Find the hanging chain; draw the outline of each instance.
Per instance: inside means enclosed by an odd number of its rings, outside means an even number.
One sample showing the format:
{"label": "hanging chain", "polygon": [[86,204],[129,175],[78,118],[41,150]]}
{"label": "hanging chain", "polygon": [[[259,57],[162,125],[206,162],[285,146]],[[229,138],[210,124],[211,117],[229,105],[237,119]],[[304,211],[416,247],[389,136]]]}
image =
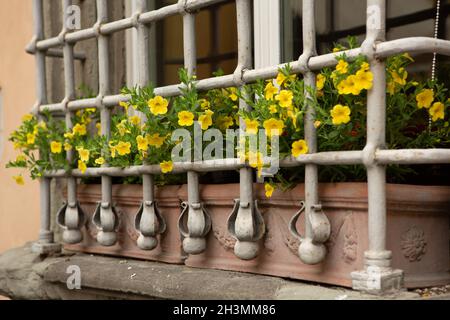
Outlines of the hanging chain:
{"label": "hanging chain", "polygon": [[[434,39],[438,38],[439,27],[440,9],[440,0],[436,0],[436,13],[434,29]],[[431,75],[431,79],[434,81],[436,78],[436,71],[437,53],[433,52],[432,66]],[[431,129],[432,123],[432,119],[430,115],[429,117],[429,121],[428,126],[430,131]]]}

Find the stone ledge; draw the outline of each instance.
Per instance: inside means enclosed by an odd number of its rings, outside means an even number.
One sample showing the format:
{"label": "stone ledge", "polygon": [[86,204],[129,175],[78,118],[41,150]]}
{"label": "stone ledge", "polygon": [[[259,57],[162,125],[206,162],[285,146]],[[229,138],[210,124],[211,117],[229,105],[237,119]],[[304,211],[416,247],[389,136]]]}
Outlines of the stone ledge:
{"label": "stone ledge", "polygon": [[[418,294],[404,291],[396,294],[382,297],[365,294],[342,288],[327,287],[286,280],[280,278],[242,273],[216,270],[190,268],[185,266],[109,257],[67,253],[48,257],[43,257],[31,251],[31,244],[11,250],[0,255],[0,295],[18,299],[190,299],[239,300],[254,299],[258,300],[289,299],[314,300],[357,299],[420,299]],[[66,271],[70,265],[78,265],[81,270],[81,290],[67,290],[66,281],[69,275]]]}

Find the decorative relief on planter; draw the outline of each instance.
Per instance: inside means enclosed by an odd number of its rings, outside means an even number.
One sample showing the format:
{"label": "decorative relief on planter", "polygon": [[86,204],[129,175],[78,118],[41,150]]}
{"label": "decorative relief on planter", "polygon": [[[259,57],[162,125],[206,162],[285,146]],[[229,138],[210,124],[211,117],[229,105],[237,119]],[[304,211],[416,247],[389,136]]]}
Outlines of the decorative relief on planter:
{"label": "decorative relief on planter", "polygon": [[282,236],[283,242],[285,245],[290,251],[294,256],[298,257],[298,249],[300,244],[300,240],[295,237],[289,232],[288,227],[288,223],[281,215],[274,213],[273,218]]}
{"label": "decorative relief on planter", "polygon": [[406,258],[411,262],[420,261],[425,254],[426,250],[427,243],[425,239],[425,232],[421,229],[415,226],[414,226],[407,230],[402,236],[401,241],[401,246],[404,257]]}
{"label": "decorative relief on planter", "polygon": [[342,255],[345,262],[350,264],[354,262],[357,258],[357,243],[358,239],[356,231],[353,213],[349,213],[344,219],[344,222],[342,227],[344,230],[344,242],[343,251]]}
{"label": "decorative relief on planter", "polygon": [[229,251],[233,251],[236,241],[228,232],[226,228],[222,228],[219,226],[215,225],[214,224],[212,228],[213,230],[213,234],[214,236],[218,241],[222,247]]}

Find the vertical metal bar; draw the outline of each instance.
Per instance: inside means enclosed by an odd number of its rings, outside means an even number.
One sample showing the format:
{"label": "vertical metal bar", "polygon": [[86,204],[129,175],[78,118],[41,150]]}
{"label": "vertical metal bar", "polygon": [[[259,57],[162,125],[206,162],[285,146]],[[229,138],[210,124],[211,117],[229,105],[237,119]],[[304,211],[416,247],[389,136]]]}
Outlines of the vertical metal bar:
{"label": "vertical metal bar", "polygon": [[[318,190],[318,167],[314,164],[307,164],[305,167],[305,234],[301,239],[301,243],[299,247],[299,256],[302,261],[307,264],[316,264],[322,262],[326,255],[326,248],[323,243],[330,237],[330,224],[319,203]],[[316,75],[309,69],[308,64],[310,58],[316,55],[315,9],[314,0],[303,0],[302,31],[303,29],[303,52],[299,59],[300,66],[304,75],[306,112],[305,117],[305,139],[309,148],[309,153],[317,153],[317,135],[314,125],[316,114],[314,106],[311,102],[311,89],[316,88]],[[296,214],[291,222],[290,229],[294,230],[293,235],[299,235],[296,230],[295,223],[301,211]]]}
{"label": "vertical metal bar", "polygon": [[[253,169],[249,168],[242,168],[240,171],[240,199],[237,201],[228,221],[228,226],[229,232],[237,239],[234,249],[235,255],[241,259],[246,260],[254,259],[258,255],[259,249],[258,241],[261,239],[265,232],[265,225],[254,198],[253,189]],[[245,70],[252,68],[253,63],[252,52],[252,25],[251,4],[251,0],[236,0],[238,46],[238,64],[234,74],[234,81],[236,86],[243,86],[244,84],[242,77]],[[240,122],[240,137],[244,136],[245,128],[245,122],[241,117]],[[250,110],[244,99],[240,99],[238,108]]]}
{"label": "vertical metal bar", "polygon": [[[185,208],[180,217],[180,221],[183,222],[183,217],[187,209],[187,230],[183,231],[182,223],[180,226],[180,232],[186,237],[183,241],[183,248],[186,253],[191,254],[198,254],[202,252],[206,249],[206,243],[205,236],[210,230],[211,225],[209,217],[202,205],[199,192],[199,180],[198,173],[193,171],[187,172],[188,194],[188,205],[184,204]],[[183,37],[184,65],[189,75],[191,76],[195,75],[197,63],[195,24],[195,15],[186,11],[187,0],[180,0],[179,5],[184,9],[183,20]],[[202,143],[199,140],[202,134],[200,128],[200,136],[194,133],[194,144]],[[199,127],[198,123],[194,123],[194,131],[198,131]],[[193,149],[198,151],[198,145]],[[197,157],[197,152],[195,152]]]}
{"label": "vertical metal bar", "polygon": [[[109,37],[100,33],[100,25],[108,21],[108,0],[97,0],[97,22],[96,26],[98,33],[98,54],[99,76],[99,84],[98,107],[101,108],[101,127],[102,133],[109,140],[110,136],[111,118],[111,112],[109,108],[103,104],[103,97],[110,93],[110,76],[109,41]],[[102,200],[94,215],[94,220],[100,231],[97,236],[97,241],[104,246],[111,246],[115,244],[117,240],[117,236],[115,230],[118,222],[112,202],[112,180],[110,176],[101,176],[102,190]],[[107,167],[106,163],[102,166]]]}
{"label": "vertical metal bar", "polygon": [[378,42],[385,41],[386,27],[386,0],[367,0],[367,36],[362,46],[362,50],[369,60],[374,81],[372,89],[368,91],[367,102],[367,142],[363,152],[363,160],[367,170],[368,186],[368,226],[369,248],[365,253],[366,270],[352,273],[353,283],[353,289],[379,293],[392,289],[397,289],[402,286],[402,270],[394,270],[390,268],[392,253],[386,249],[386,167],[375,162],[375,153],[377,149],[385,147],[386,125],[386,75],[385,62],[376,58],[374,54],[374,45]]}
{"label": "vertical metal bar", "polygon": [[[51,198],[50,193],[51,192],[50,187],[51,179],[47,178],[40,178],[40,227],[39,240],[32,245],[32,250],[37,253],[46,254],[62,250],[60,245],[53,242],[54,240],[53,232],[51,230],[51,223],[50,219],[51,213],[50,202]],[[36,49],[35,55],[36,67],[36,90],[37,100],[33,110],[36,116],[39,117],[39,106],[47,103],[46,69],[45,60],[45,52]],[[44,38],[43,5],[43,0],[34,0],[33,3],[34,29],[35,34],[34,39],[34,45],[39,40]]]}
{"label": "vertical metal bar", "polygon": [[[57,219],[62,227],[64,227],[63,238],[64,242],[72,244],[80,242],[82,239],[82,234],[80,230],[83,219],[82,212],[77,203],[77,179],[71,176],[67,178],[67,203],[59,213],[62,216]],[[65,88],[65,97],[63,102],[65,109],[65,119],[67,130],[71,130],[73,126],[72,120],[73,114],[68,108],[68,103],[75,98],[75,81],[74,58],[74,45],[66,42],[63,49],[64,72]],[[64,0],[63,5],[63,28],[61,34],[63,38],[68,31],[65,22],[67,18],[66,15],[67,10],[72,4],[72,0]],[[68,163],[72,163],[74,158],[74,149],[67,151],[67,159]]]}
{"label": "vertical metal bar", "polygon": [[[140,233],[137,243],[138,247],[144,250],[153,250],[158,245],[157,234],[165,232],[165,221],[159,213],[157,207],[154,196],[155,188],[153,175],[143,174],[143,202],[136,216],[135,225]],[[134,13],[137,25],[135,26],[137,35],[136,47],[137,53],[137,67],[134,71],[135,79],[135,83],[141,87],[148,85],[149,79],[149,31],[147,26],[138,22],[139,15],[147,11],[147,0],[134,0],[133,6],[135,10]]]}

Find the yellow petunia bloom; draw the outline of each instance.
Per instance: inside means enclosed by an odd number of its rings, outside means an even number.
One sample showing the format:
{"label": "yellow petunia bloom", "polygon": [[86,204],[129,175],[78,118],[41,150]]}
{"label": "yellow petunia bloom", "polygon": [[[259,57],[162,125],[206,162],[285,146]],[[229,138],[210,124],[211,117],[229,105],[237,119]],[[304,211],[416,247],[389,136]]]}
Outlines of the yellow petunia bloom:
{"label": "yellow petunia bloom", "polygon": [[406,84],[406,80],[408,75],[407,71],[403,68],[399,68],[399,70],[397,71],[392,71],[390,72],[393,80],[396,83],[402,86],[403,86]]}
{"label": "yellow petunia bloom", "polygon": [[270,183],[265,183],[265,195],[267,198],[271,198],[273,193],[275,189]]}
{"label": "yellow petunia bloom", "polygon": [[364,61],[361,65],[360,70],[363,71],[369,71],[370,67],[369,63],[365,62]]}
{"label": "yellow petunia bloom", "polygon": [[335,106],[334,107],[330,113],[332,117],[332,123],[335,125],[345,124],[349,122],[350,121],[351,109],[347,106],[343,106],[339,104]]}
{"label": "yellow petunia bloom", "polygon": [[87,167],[86,163],[80,160],[78,160],[78,168],[81,172],[83,174],[86,172],[87,168]]}
{"label": "yellow petunia bloom", "polygon": [[264,161],[263,154],[260,152],[255,153],[250,151],[249,153],[248,151],[248,159],[250,167],[257,169],[258,178],[259,177],[260,177],[262,173],[262,169],[264,166]]}
{"label": "yellow petunia bloom", "polygon": [[136,140],[139,152],[140,151],[144,151],[144,152],[148,150],[148,144],[149,146],[148,139],[143,137],[142,135],[138,135],[136,138]]}
{"label": "yellow petunia bloom", "polygon": [[116,126],[118,130],[120,136],[123,137],[125,134],[130,133],[130,130],[127,129],[126,124],[127,121],[125,119],[123,120]]}
{"label": "yellow petunia bloom", "polygon": [[64,144],[64,150],[67,151],[71,151],[73,147],[72,146],[70,143],[66,142]]}
{"label": "yellow petunia bloom", "polygon": [[50,145],[51,149],[51,152],[55,154],[60,154],[62,151],[62,143],[56,141],[52,141]]}
{"label": "yellow petunia bloom", "polygon": [[25,183],[24,179],[22,175],[17,175],[19,176],[13,176],[13,178],[18,185],[23,186]]}
{"label": "yellow petunia bloom", "polygon": [[141,123],[141,118],[139,116],[135,115],[136,116],[129,117],[129,119],[130,123],[131,123],[136,126],[139,126]]}
{"label": "yellow petunia bloom", "polygon": [[324,88],[325,80],[326,82],[326,78],[323,74],[319,74],[317,75],[316,84],[316,89],[319,91],[323,89]]}
{"label": "yellow petunia bloom", "polygon": [[233,126],[234,122],[232,117],[228,116],[220,116],[219,118],[218,116],[217,123],[218,126],[221,130],[225,130],[232,126]]}
{"label": "yellow petunia bloom", "polygon": [[320,127],[321,125],[321,121],[318,120],[314,122],[314,126],[316,129]]}
{"label": "yellow petunia bloom", "polygon": [[277,84],[281,87],[289,82],[294,81],[296,78],[296,74],[287,76],[281,72],[279,72],[276,79]]}
{"label": "yellow petunia bloom", "polygon": [[246,133],[251,134],[257,134],[258,132],[259,124],[258,120],[245,119],[244,121],[246,126]]}
{"label": "yellow petunia bloom", "polygon": [[394,81],[389,81],[387,84],[387,91],[389,94],[390,95],[394,95],[396,90],[396,85]]}
{"label": "yellow petunia bloom", "polygon": [[350,94],[355,95],[359,95],[361,90],[357,84],[357,80],[355,75],[350,75],[345,79],[341,81],[337,88],[338,88],[339,94],[343,94],[345,95]]}
{"label": "yellow petunia bloom", "polygon": [[274,114],[278,112],[278,110],[277,105],[273,104],[269,106],[269,112],[272,114]]}
{"label": "yellow petunia bloom", "polygon": [[420,108],[424,108],[428,109],[431,105],[434,99],[434,93],[433,89],[424,89],[416,96],[417,106],[420,110]]}
{"label": "yellow petunia bloom", "polygon": [[148,105],[152,114],[157,115],[163,115],[167,113],[168,111],[168,107],[169,103],[168,100],[160,96],[156,96],[148,101]]}
{"label": "yellow petunia bloom", "polygon": [[129,104],[130,103],[121,101],[119,104],[120,107],[124,108],[126,114],[128,112]]}
{"label": "yellow petunia bloom", "polygon": [[160,148],[163,144],[166,138],[159,135],[161,134],[157,133],[152,135],[147,135],[146,138],[149,145],[158,148]]}
{"label": "yellow petunia bloom", "polygon": [[273,135],[281,135],[285,126],[284,122],[282,120],[278,120],[274,118],[270,118],[269,120],[264,121],[263,126],[265,130],[265,133],[267,137],[271,137]]}
{"label": "yellow petunia bloom", "polygon": [[23,122],[27,122],[33,120],[34,118],[35,117],[31,114],[27,114],[23,116],[22,119]]}
{"label": "yellow petunia bloom", "polygon": [[206,110],[210,108],[210,106],[211,106],[209,101],[205,99],[201,99],[200,101],[200,105],[201,109]]}
{"label": "yellow petunia bloom", "polygon": [[65,133],[64,136],[66,139],[71,139],[69,140],[73,139],[74,135],[73,133],[69,132],[67,133]]}
{"label": "yellow petunia bloom", "polygon": [[77,147],[76,150],[77,150],[81,161],[86,162],[90,161],[89,160],[90,155],[90,151],[81,147]]}
{"label": "yellow petunia bloom", "polygon": [[264,92],[266,101],[267,100],[273,100],[274,95],[278,93],[278,88],[277,88],[273,85],[272,81],[269,81],[266,86]]}
{"label": "yellow petunia bloom", "polygon": [[27,144],[29,145],[33,145],[35,142],[36,137],[35,134],[31,133],[28,133],[27,136]]}
{"label": "yellow petunia bloom", "polygon": [[171,161],[165,161],[161,163],[160,164],[161,171],[163,174],[171,172],[173,169],[173,162]]}
{"label": "yellow petunia bloom", "polygon": [[294,142],[293,141],[291,152],[294,157],[299,157],[300,155],[308,153],[308,146],[305,140],[302,139]]}
{"label": "yellow petunia bloom", "polygon": [[101,165],[105,164],[105,159],[102,157],[100,157],[96,159],[95,162],[97,165]]}
{"label": "yellow petunia bloom", "polygon": [[432,121],[434,122],[440,119],[443,120],[444,120],[445,114],[444,108],[445,108],[444,104],[440,102],[436,102],[430,107],[429,112],[430,116],[432,117]]}
{"label": "yellow petunia bloom", "polygon": [[202,130],[207,130],[213,123],[212,119],[212,115],[215,113],[209,110],[206,110],[205,114],[199,116],[199,117],[198,121],[201,126]]}
{"label": "yellow petunia bloom", "polygon": [[102,135],[101,124],[102,123],[96,123],[97,133],[99,136]]}
{"label": "yellow petunia bloom", "polygon": [[341,59],[340,59],[337,64],[335,70],[341,74],[346,74],[348,71],[348,64],[345,60]]}
{"label": "yellow petunia bloom", "polygon": [[293,100],[293,92],[289,90],[281,90],[280,92],[275,98],[279,103],[281,107],[286,108],[288,108],[292,106]]}
{"label": "yellow petunia bloom", "polygon": [[131,144],[130,142],[126,142],[120,141],[115,147],[115,149],[120,156],[124,156],[130,154],[131,152]]}
{"label": "yellow petunia bloom", "polygon": [[87,131],[86,129],[86,125],[85,124],[81,124],[77,123],[73,128],[73,132],[72,130],[73,135],[79,134],[78,135],[82,136],[86,135]]}
{"label": "yellow petunia bloom", "polygon": [[369,90],[372,88],[373,82],[373,76],[372,72],[368,71],[358,70],[355,76],[355,83],[357,87],[361,90],[366,89],[364,90]]}
{"label": "yellow petunia bloom", "polygon": [[178,113],[178,123],[180,126],[184,126],[188,127],[193,125],[194,121],[194,114],[188,111],[182,111]]}
{"label": "yellow petunia bloom", "polygon": [[231,88],[229,88],[229,93],[228,97],[233,101],[237,101],[238,100],[237,89],[233,87]]}

